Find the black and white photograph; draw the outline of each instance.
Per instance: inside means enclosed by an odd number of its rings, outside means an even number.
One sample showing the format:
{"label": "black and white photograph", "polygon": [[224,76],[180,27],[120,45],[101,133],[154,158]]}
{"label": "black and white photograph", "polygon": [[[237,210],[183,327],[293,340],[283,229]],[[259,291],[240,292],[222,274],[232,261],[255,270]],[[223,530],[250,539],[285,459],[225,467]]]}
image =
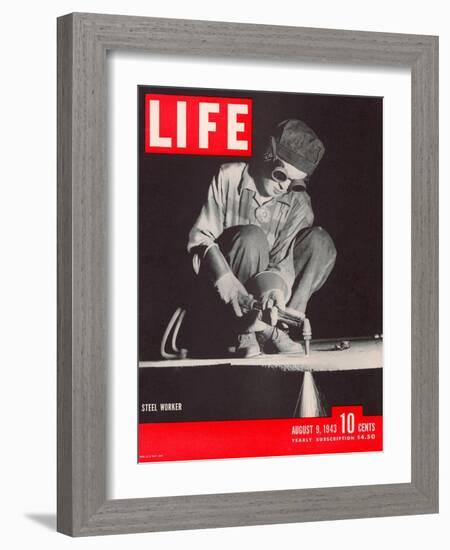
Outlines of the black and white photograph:
{"label": "black and white photograph", "polygon": [[362,407],[363,416],[382,416],[382,309],[383,291],[382,130],[383,98],[372,97],[139,86],[139,420],[141,429],[160,423],[169,430],[167,423],[332,417],[332,407]]}

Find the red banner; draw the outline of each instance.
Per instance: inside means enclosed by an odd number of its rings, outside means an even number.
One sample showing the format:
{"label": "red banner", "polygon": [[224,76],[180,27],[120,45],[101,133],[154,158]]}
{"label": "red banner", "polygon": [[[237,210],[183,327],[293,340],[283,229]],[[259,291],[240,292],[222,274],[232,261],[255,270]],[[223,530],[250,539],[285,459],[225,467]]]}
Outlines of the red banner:
{"label": "red banner", "polygon": [[218,421],[204,422],[144,423],[139,425],[139,462],[148,462],[224,458],[254,457],[338,453],[382,451],[382,416],[364,416],[361,405],[350,407],[333,407],[331,417],[261,420]]}
{"label": "red banner", "polygon": [[163,94],[145,94],[145,153],[235,156],[252,156],[252,100],[245,98],[190,96]]}

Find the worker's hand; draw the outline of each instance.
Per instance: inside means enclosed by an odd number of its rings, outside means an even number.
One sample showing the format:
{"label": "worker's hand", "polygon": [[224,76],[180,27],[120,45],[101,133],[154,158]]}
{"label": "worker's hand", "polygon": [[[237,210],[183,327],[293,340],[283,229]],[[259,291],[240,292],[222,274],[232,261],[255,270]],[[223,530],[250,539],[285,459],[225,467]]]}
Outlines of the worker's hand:
{"label": "worker's hand", "polygon": [[263,312],[268,311],[270,318],[271,325],[274,326],[278,323],[278,309],[284,310],[286,306],[283,292],[279,289],[273,289],[263,293],[261,296],[261,303]]}
{"label": "worker's hand", "polygon": [[215,282],[215,286],[223,302],[231,305],[237,317],[243,317],[243,313],[242,309],[246,310],[247,309],[252,298],[247,291],[242,283],[238,280],[234,274],[230,271],[223,275]]}

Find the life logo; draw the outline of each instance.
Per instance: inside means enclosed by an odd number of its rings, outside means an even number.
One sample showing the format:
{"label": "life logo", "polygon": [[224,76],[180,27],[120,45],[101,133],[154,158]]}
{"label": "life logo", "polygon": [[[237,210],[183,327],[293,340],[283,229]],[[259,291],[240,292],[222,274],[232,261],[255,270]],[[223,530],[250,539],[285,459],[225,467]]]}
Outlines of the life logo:
{"label": "life logo", "polygon": [[252,156],[252,98],[239,98],[175,95],[161,94],[145,94],[145,153],[205,155],[234,156]]}

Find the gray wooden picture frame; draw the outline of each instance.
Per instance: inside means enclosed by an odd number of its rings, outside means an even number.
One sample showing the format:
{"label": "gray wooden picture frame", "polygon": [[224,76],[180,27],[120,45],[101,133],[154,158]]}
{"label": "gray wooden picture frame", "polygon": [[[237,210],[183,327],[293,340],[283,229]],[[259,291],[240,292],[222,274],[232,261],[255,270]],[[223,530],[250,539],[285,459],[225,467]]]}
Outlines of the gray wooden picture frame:
{"label": "gray wooden picture frame", "polygon": [[[381,516],[434,513],[438,511],[438,37],[432,36],[381,33],[76,13],[58,18],[58,479],[57,530],[75,536],[282,523]],[[385,65],[410,68],[412,85],[412,394],[412,416],[411,483],[394,484],[115,500],[107,499],[107,418],[106,395],[108,364],[108,190],[106,144],[106,53],[110,50],[132,50],[154,54],[205,56],[339,64]]]}

